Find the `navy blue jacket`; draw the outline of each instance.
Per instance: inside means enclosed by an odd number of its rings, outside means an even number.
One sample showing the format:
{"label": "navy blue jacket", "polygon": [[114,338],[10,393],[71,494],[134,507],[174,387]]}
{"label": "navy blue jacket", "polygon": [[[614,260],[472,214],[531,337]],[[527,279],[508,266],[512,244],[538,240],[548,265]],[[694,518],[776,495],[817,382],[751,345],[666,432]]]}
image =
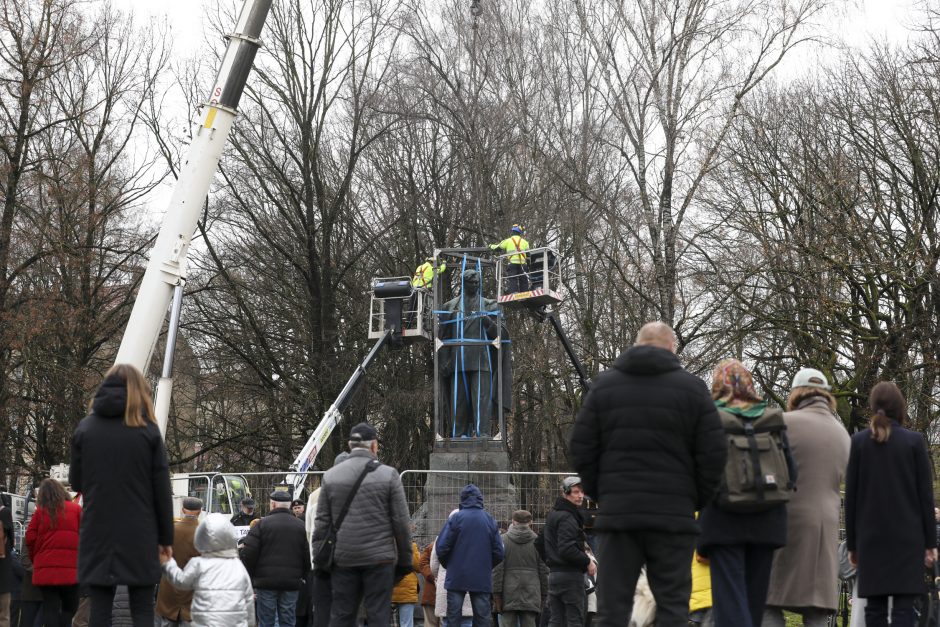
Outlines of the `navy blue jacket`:
{"label": "navy blue jacket", "polygon": [[84,494],[78,560],[78,579],[83,585],[102,586],[154,586],[160,581],[162,572],[158,557],[158,545],[173,545],[173,504],[167,456],[160,430],[155,422],[139,428],[125,426],[124,420],[127,392],[126,383],[115,374],[106,378],[97,390],[90,414],[80,421],[72,437],[69,473],[71,488]]}
{"label": "navy blue jacket", "polygon": [[857,552],[858,566],[857,572],[859,597],[922,594],[926,591],[923,562],[925,549],[937,547],[934,514],[933,474],[924,436],[892,422],[891,434],[887,442],[878,443],[871,438],[871,429],[866,429],[852,436],[849,461],[845,481],[845,516],[847,549]]}
{"label": "navy blue jacket", "polygon": [[484,508],[482,493],[476,485],[469,484],[460,492],[460,510],[448,519],[438,537],[436,544],[436,551],[439,561],[446,569],[445,589],[457,591],[485,593],[492,593],[492,569],[504,559],[504,549],[496,521]]}

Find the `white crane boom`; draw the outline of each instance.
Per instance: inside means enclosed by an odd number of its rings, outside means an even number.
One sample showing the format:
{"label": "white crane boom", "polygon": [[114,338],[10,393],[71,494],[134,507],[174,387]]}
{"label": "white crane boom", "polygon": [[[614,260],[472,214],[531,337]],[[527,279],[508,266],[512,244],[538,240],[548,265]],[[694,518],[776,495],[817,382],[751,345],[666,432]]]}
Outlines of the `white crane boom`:
{"label": "white crane boom", "polygon": [[[203,204],[237,113],[237,107],[260,44],[259,37],[273,0],[245,0],[233,33],[227,37],[227,48],[209,99],[201,111],[201,117],[178,178],[119,348],[115,363],[128,363],[146,372],[175,288],[185,283],[187,268],[187,255]],[[163,413],[157,418],[165,434],[169,386],[164,383],[156,405]]]}

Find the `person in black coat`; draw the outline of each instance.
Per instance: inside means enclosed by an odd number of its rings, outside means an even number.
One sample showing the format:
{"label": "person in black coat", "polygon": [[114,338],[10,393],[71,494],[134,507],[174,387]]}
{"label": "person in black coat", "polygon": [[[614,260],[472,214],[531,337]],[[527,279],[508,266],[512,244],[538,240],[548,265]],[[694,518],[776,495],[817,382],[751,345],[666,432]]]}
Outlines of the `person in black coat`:
{"label": "person in black coat", "polygon": [[924,566],[931,567],[937,557],[931,465],[924,437],[903,427],[907,417],[905,399],[895,383],[881,382],[872,389],[868,401],[873,415],[870,427],[852,436],[849,461],[846,476],[845,503],[846,540],[850,562],[857,567],[858,596],[867,598],[865,613],[867,627],[879,627],[888,625],[887,597],[893,596],[892,627],[912,627],[915,623],[913,604],[916,597],[926,591]]}
{"label": "person in black coat", "polygon": [[558,498],[545,523],[543,538],[544,560],[549,569],[548,592],[548,612],[551,616],[549,624],[568,627],[579,627],[584,624],[586,605],[585,573],[596,576],[596,566],[587,554],[587,543],[580,509],[584,496],[582,482],[579,477],[568,477],[563,480],[562,487],[563,496]]}
{"label": "person in black coat", "polygon": [[167,457],[162,437],[153,414],[149,384],[140,372],[131,365],[119,364],[110,369],[94,397],[91,413],[80,422],[72,438],[69,480],[73,490],[82,493],[84,512],[81,524],[78,567],[78,581],[89,588],[91,603],[90,625],[109,625],[115,588],[120,584],[128,586],[131,609],[136,627],[153,627],[154,588],[162,576],[158,554],[171,555],[173,540],[172,500]]}
{"label": "person in black coat", "polygon": [[13,560],[9,557],[13,554],[14,542],[14,529],[9,497],[4,496],[0,504],[0,525],[3,529],[5,541],[2,552],[3,556],[0,560],[0,624],[9,623],[11,611],[12,593],[14,585]]}
{"label": "person in black coat", "polygon": [[287,491],[276,491],[270,494],[270,513],[255,524],[245,538],[240,550],[240,556],[250,576],[256,593],[259,627],[273,627],[276,621],[282,627],[294,627],[296,618],[296,608],[299,592],[310,571],[310,554],[304,523],[293,515],[290,509],[291,497]]}
{"label": "person in black coat", "polygon": [[603,626],[624,625],[632,613],[633,593],[642,565],[646,562],[649,582],[657,601],[657,625],[686,625],[691,587],[691,564],[697,529],[694,513],[710,500],[718,487],[726,459],[725,435],[705,382],[683,369],[675,353],[676,339],[673,330],[662,322],[652,322],[640,329],[635,345],[620,355],[611,369],[597,376],[578,416],[570,439],[570,456],[583,482],[585,493],[599,502],[594,528],[598,538],[598,612],[595,624]]}

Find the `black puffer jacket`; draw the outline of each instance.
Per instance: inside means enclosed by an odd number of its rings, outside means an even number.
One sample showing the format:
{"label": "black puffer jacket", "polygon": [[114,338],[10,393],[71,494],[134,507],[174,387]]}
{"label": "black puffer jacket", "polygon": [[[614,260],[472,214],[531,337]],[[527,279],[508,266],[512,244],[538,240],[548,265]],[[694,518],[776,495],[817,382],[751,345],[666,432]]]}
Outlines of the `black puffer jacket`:
{"label": "black puffer jacket", "polygon": [[586,573],[590,560],[585,551],[586,540],[583,528],[583,519],[576,505],[559,496],[553,509],[549,514],[546,521],[544,531],[544,540],[545,562],[552,572],[570,571]]}
{"label": "black puffer jacket", "polygon": [[308,547],[304,523],[293,515],[288,508],[276,508],[252,527],[245,539],[240,551],[240,556],[252,580],[253,586],[257,589],[286,590],[299,590],[308,573],[310,564]]}
{"label": "black puffer jacket", "polygon": [[719,417],[704,381],[682,369],[677,356],[666,349],[638,344],[621,354],[613,368],[596,376],[573,429],[570,444],[571,459],[582,480],[585,493],[597,499],[599,507],[594,528],[598,530],[652,530],[682,533],[696,533],[694,514],[711,499],[719,485],[726,458],[726,441]]}

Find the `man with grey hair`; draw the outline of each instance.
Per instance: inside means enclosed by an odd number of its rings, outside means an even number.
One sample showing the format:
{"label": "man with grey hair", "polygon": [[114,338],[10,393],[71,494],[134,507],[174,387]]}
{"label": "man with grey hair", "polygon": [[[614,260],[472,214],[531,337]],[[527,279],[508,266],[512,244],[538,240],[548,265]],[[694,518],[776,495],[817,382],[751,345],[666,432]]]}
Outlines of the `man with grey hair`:
{"label": "man with grey hair", "polygon": [[597,513],[594,529],[599,540],[598,615],[595,623],[603,627],[622,626],[632,615],[633,594],[642,566],[646,565],[648,581],[657,603],[656,624],[660,627],[686,627],[688,619],[688,601],[691,590],[691,563],[697,530],[694,514],[715,496],[724,468],[727,448],[720,419],[704,381],[682,369],[676,353],[676,333],[664,322],[651,322],[640,328],[635,345],[620,355],[611,369],[597,375],[576,420],[570,443],[571,458],[580,476],[585,493],[604,505]]}
{"label": "man with grey hair", "polygon": [[323,477],[313,532],[313,556],[319,555],[331,529],[335,534],[335,544],[330,575],[332,591],[330,627],[354,627],[357,623],[359,605],[364,603],[369,625],[388,625],[391,618],[391,600],[393,585],[412,570],[412,550],[409,513],[402,484],[397,471],[377,461],[378,439],[376,429],[364,421],[352,427],[348,443],[351,451],[347,460],[331,468]]}

